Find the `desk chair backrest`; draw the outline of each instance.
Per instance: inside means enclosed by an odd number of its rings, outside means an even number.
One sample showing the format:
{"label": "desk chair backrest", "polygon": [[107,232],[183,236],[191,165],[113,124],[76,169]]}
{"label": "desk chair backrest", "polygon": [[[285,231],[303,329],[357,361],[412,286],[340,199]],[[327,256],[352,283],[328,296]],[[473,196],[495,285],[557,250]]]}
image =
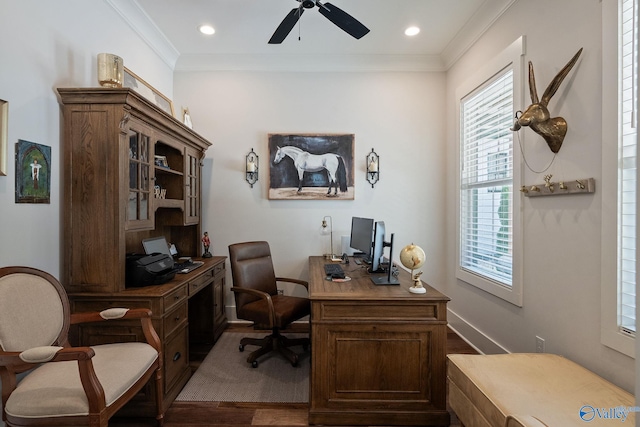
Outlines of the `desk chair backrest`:
{"label": "desk chair backrest", "polygon": [[0,346],[2,350],[20,352],[34,347],[54,345],[66,346],[69,327],[69,303],[61,284],[52,276],[45,272],[19,267],[9,267],[0,270]]}
{"label": "desk chair backrest", "polygon": [[[277,295],[277,287],[276,278],[269,245],[266,241],[257,241],[233,244],[229,246],[230,260],[232,275],[234,286],[258,290],[265,292],[271,295]],[[243,305],[257,300],[261,298],[244,293],[235,293],[236,306],[236,310],[241,309]]]}

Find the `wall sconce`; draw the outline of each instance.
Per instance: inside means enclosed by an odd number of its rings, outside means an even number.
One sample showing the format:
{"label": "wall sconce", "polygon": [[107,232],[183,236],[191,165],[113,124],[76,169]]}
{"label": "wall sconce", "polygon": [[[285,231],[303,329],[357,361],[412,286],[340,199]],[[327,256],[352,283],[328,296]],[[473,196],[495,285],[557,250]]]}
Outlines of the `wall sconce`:
{"label": "wall sconce", "polygon": [[251,188],[253,188],[253,184],[257,182],[259,177],[258,170],[259,169],[258,162],[259,158],[257,154],[253,151],[253,147],[250,153],[247,154],[246,159],[246,168],[245,177],[246,181],[250,184]]}
{"label": "wall sconce", "polygon": [[372,147],[371,152],[367,155],[366,160],[367,169],[366,178],[371,185],[373,189],[375,184],[379,181],[379,157]]}

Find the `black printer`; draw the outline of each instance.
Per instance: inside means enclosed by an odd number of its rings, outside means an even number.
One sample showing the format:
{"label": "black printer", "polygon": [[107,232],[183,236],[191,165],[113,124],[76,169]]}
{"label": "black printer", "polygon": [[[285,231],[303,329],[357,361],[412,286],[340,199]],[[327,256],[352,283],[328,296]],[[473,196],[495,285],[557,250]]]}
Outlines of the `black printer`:
{"label": "black printer", "polygon": [[132,253],[126,255],[126,262],[125,281],[126,287],[139,287],[162,284],[174,278],[177,271],[174,267],[174,260],[169,254],[155,253],[149,255]]}

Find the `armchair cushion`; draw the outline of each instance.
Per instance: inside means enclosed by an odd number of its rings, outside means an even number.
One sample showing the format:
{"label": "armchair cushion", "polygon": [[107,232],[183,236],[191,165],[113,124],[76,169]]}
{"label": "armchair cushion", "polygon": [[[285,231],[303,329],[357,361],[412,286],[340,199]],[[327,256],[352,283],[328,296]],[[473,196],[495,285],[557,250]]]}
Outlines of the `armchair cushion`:
{"label": "armchair cushion", "polygon": [[49,282],[41,277],[25,273],[16,273],[8,276],[0,277],[0,312],[2,316],[0,323],[0,347],[6,351],[20,351],[30,348],[53,344],[63,326],[65,313],[57,291]]}
{"label": "armchair cushion", "polygon": [[[33,418],[42,418],[58,416],[88,415],[89,411],[88,402],[81,383],[76,361],[46,363],[34,370],[18,383],[16,390],[10,395],[5,407],[6,413],[15,416]],[[131,342],[96,346],[92,347],[95,353],[92,361],[97,376],[104,389],[106,404],[110,405],[126,392],[132,384],[141,378],[158,357],[156,350],[146,343]]]}
{"label": "armchair cushion", "polygon": [[111,309],[104,310],[100,312],[100,316],[104,319],[108,320],[113,319],[119,319],[126,315],[126,313],[130,310],[126,308],[109,308]]}
{"label": "armchair cushion", "polygon": [[54,358],[57,352],[64,347],[58,346],[40,346],[42,347],[37,347],[26,350],[20,353],[20,358],[27,363],[40,363],[47,362]]}

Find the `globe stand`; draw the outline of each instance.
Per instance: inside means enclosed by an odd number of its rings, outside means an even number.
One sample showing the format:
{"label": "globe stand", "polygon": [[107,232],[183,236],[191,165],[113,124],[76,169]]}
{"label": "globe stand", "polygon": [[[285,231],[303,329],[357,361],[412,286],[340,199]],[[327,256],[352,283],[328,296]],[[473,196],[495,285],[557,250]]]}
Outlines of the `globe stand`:
{"label": "globe stand", "polygon": [[414,280],[414,285],[408,289],[410,293],[418,294],[422,294],[426,293],[426,288],[423,287],[420,279],[418,278],[421,276],[422,272],[420,272],[414,275],[413,272],[415,270],[411,270],[411,275],[413,282]]}
{"label": "globe stand", "polygon": [[411,243],[403,248],[400,254],[400,260],[405,267],[411,271],[411,280],[415,283],[409,288],[409,292],[415,294],[425,294],[427,289],[422,286],[420,278],[422,271],[420,271],[414,274],[415,270],[423,266],[425,261],[425,255],[423,249]]}

